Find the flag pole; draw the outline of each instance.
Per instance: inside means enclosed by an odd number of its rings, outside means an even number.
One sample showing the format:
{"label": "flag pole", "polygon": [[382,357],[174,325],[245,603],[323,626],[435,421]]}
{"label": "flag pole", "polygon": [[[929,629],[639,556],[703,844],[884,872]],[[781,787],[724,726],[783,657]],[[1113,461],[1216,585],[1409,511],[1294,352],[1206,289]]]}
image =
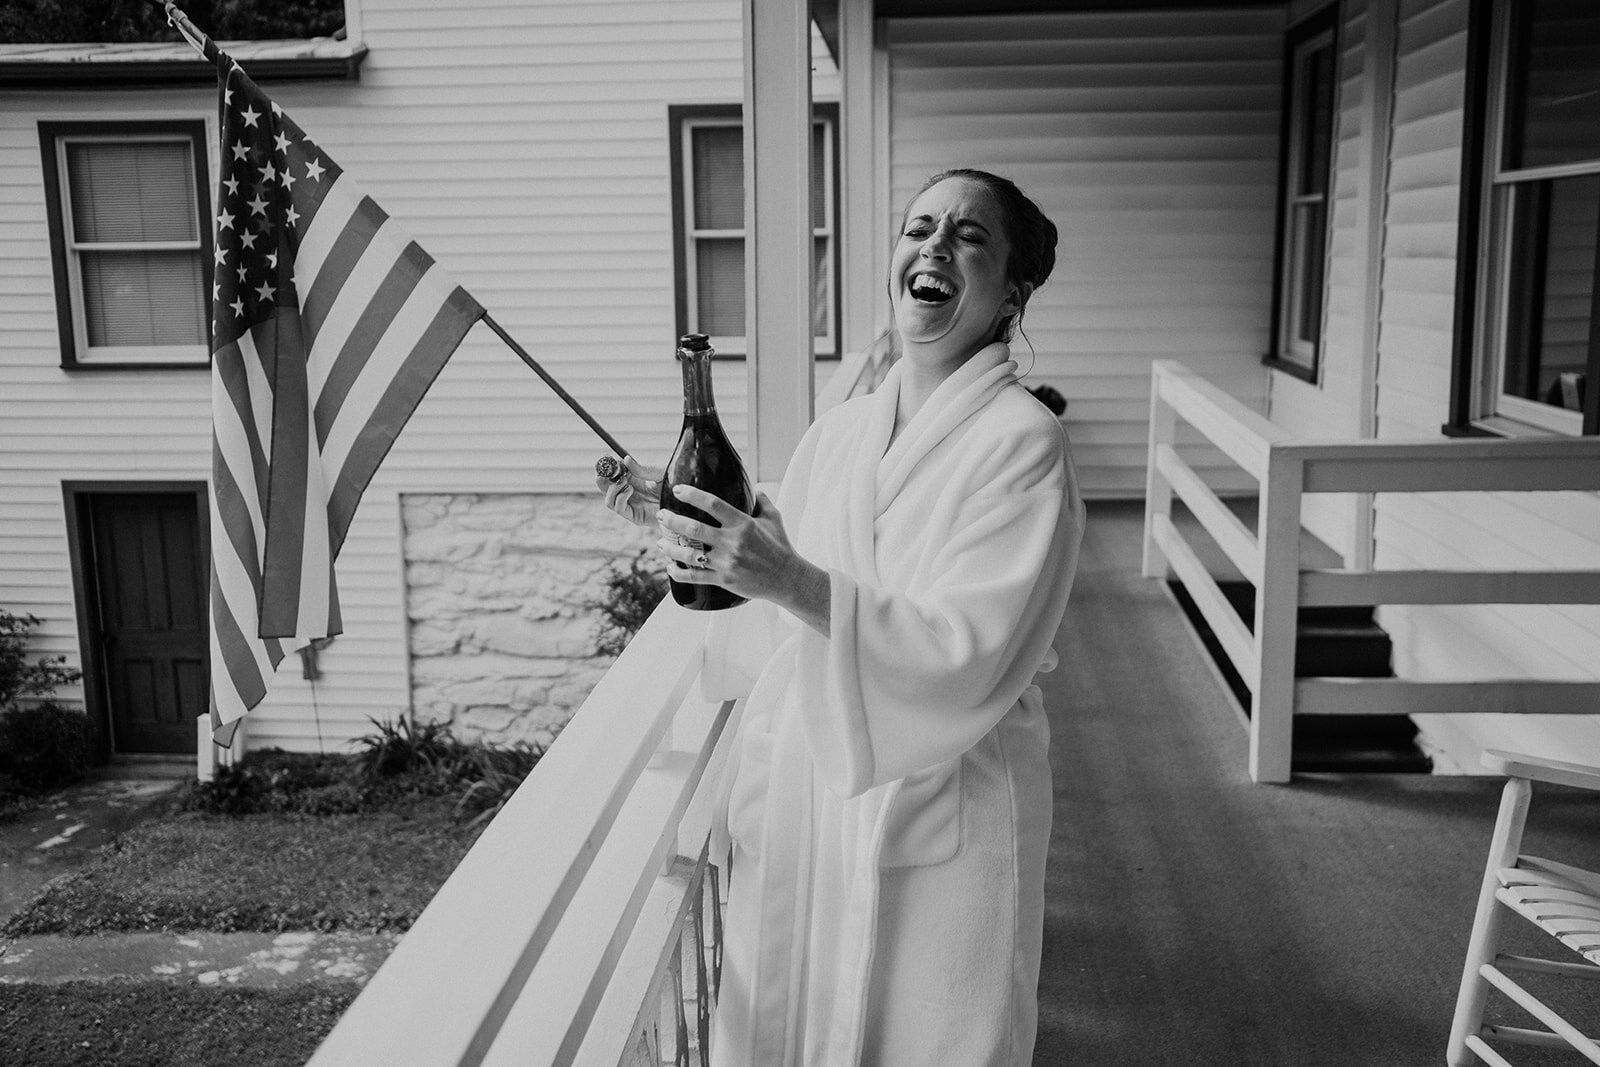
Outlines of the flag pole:
{"label": "flag pole", "polygon": [[205,47],[210,39],[193,24],[173,0],[150,0],[164,8],[168,21],[184,39],[190,45],[206,59],[213,61],[214,57],[208,54]]}
{"label": "flag pole", "polygon": [[530,368],[534,370],[557,395],[621,458],[632,455],[584,409],[578,401],[574,398],[528,354],[526,350],[499,325],[489,313],[485,312],[482,319]]}

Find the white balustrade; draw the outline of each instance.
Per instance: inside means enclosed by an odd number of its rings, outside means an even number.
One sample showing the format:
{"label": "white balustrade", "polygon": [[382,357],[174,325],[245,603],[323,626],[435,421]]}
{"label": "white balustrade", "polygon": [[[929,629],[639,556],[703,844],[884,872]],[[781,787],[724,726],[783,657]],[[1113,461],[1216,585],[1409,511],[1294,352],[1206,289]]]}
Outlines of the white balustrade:
{"label": "white balustrade", "polygon": [[[1148,578],[1178,578],[1251,692],[1249,772],[1256,782],[1284,782],[1290,779],[1293,721],[1296,714],[1404,714],[1424,712],[1600,713],[1600,681],[1556,681],[1532,679],[1408,680],[1385,678],[1297,678],[1294,670],[1297,621],[1301,606],[1412,604],[1600,604],[1600,570],[1413,570],[1309,567],[1301,555],[1301,504],[1305,493],[1331,493],[1600,490],[1600,438],[1508,439],[1302,441],[1173,360],[1153,363],[1143,571]],[[1187,423],[1255,479],[1261,489],[1257,528],[1252,532],[1181,457],[1176,447],[1178,423]],[[1256,589],[1254,626],[1244,624],[1170,514],[1175,494],[1225,555]]]}

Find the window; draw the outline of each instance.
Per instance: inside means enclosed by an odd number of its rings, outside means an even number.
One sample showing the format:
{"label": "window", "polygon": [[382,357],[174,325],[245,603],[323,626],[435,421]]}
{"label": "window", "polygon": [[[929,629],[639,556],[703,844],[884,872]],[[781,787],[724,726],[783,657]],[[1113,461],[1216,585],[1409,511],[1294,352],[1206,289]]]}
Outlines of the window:
{"label": "window", "polygon": [[[743,136],[740,106],[676,106],[669,108],[673,199],[678,333],[706,333],[719,354],[742,355],[746,353],[745,326]],[[814,245],[813,310],[814,345],[817,356],[837,356],[839,316],[837,214],[837,104],[818,104],[813,129],[810,187]]]}
{"label": "window", "polygon": [[203,121],[124,123],[40,123],[40,135],[63,366],[71,368],[185,367],[208,365],[211,224],[204,150]]}
{"label": "window", "polygon": [[[1600,7],[1578,0],[1531,0],[1494,5],[1492,41],[1501,42],[1491,62],[1482,209],[1485,270],[1478,282],[1483,318],[1479,333],[1476,415],[1560,434],[1600,433],[1600,288],[1600,69]],[[1503,422],[1496,429],[1515,431]]]}
{"label": "window", "polygon": [[1333,4],[1291,29],[1286,39],[1285,75],[1272,350],[1264,362],[1312,382],[1317,378],[1322,319],[1329,212],[1329,189],[1334,130],[1337,61],[1335,23],[1338,5]]}

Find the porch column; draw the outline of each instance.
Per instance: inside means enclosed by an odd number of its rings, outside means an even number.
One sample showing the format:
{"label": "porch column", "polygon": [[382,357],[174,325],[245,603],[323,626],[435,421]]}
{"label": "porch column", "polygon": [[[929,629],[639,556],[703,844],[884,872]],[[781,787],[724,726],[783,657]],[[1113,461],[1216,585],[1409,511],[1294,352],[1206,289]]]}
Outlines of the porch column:
{"label": "porch column", "polygon": [[746,307],[747,364],[752,473],[757,481],[778,481],[813,414],[811,162],[810,3],[791,0],[743,0]]}
{"label": "porch column", "polygon": [[[876,45],[873,0],[839,0],[839,66],[842,80],[840,165],[841,187],[840,218],[842,311],[841,354],[866,349],[890,318],[885,281],[888,249],[887,178],[886,65]],[[880,161],[880,145],[885,155]]]}

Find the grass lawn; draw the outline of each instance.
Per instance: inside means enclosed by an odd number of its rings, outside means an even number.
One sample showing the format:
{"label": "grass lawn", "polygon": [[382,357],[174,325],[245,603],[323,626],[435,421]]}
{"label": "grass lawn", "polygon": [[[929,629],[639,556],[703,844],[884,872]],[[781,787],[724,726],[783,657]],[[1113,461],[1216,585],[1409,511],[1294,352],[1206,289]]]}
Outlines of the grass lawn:
{"label": "grass lawn", "polygon": [[265,814],[231,817],[179,811],[129,831],[83,868],[56,880],[0,929],[0,937],[50,933],[76,935],[123,931],[394,931],[408,928],[477,837],[450,819],[454,797],[418,797],[391,810],[349,815]]}
{"label": "grass lawn", "polygon": [[0,1064],[34,1067],[205,1067],[222,1064],[274,1067],[304,1064],[358,992],[355,983],[331,983],[277,990],[218,989],[170,983],[118,981],[110,982],[75,982],[52,986],[0,985]]}

